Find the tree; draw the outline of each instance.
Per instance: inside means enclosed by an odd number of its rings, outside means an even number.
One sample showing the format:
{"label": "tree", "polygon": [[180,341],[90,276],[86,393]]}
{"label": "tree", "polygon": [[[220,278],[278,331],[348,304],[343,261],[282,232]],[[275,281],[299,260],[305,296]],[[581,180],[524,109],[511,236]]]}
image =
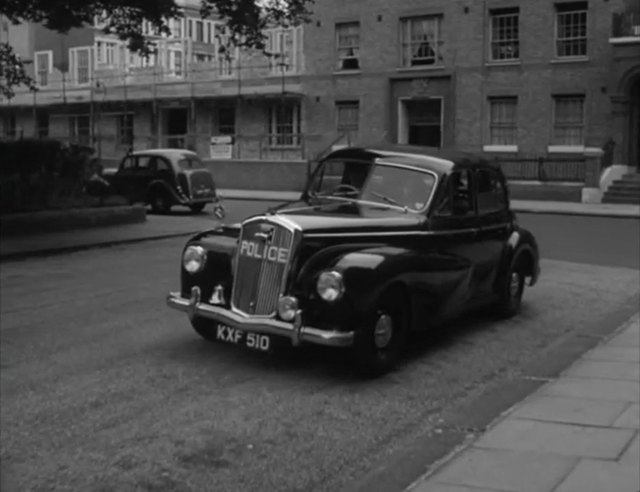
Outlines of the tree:
{"label": "tree", "polygon": [[[0,0],[0,16],[5,16],[13,23],[33,22],[60,33],[67,33],[70,29],[92,25],[97,17],[104,21],[103,33],[116,35],[121,41],[127,41],[129,50],[147,55],[151,48],[142,31],[143,20],[149,21],[160,33],[170,33],[168,19],[182,16],[181,9],[173,0]],[[264,50],[265,44],[264,29],[273,25],[285,26],[298,24],[308,21],[311,13],[309,9],[314,0],[200,0],[200,14],[202,18],[216,17],[225,21],[234,45]],[[25,72],[23,63],[8,44],[0,42],[0,93],[6,97],[12,97],[15,85],[25,84],[32,88],[36,85]]]}

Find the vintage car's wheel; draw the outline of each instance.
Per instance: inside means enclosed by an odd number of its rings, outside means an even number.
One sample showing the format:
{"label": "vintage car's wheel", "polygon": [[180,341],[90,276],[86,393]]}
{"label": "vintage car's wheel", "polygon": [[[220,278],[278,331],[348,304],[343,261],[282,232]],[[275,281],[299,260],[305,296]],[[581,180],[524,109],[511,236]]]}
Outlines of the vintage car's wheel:
{"label": "vintage car's wheel", "polygon": [[204,203],[196,203],[198,204],[193,204],[189,206],[190,209],[192,213],[200,213],[204,209],[206,204]]}
{"label": "vintage car's wheel", "polygon": [[197,334],[206,340],[211,341],[216,341],[216,327],[215,323],[204,318],[196,317],[190,320],[193,327]]}
{"label": "vintage car's wheel", "polygon": [[377,376],[387,373],[395,367],[402,353],[407,335],[407,322],[409,318],[408,305],[400,294],[394,294],[380,302],[374,321],[368,326],[362,327],[356,334],[354,346],[357,367],[360,372],[367,376]]}
{"label": "vintage car's wheel", "polygon": [[169,212],[171,207],[171,203],[167,194],[161,191],[153,191],[151,194],[149,201],[150,201],[152,211],[155,213],[160,213],[164,214]]}
{"label": "vintage car's wheel", "polygon": [[525,274],[522,261],[518,261],[512,265],[508,273],[500,300],[497,306],[497,315],[502,318],[507,318],[515,316],[520,310],[524,288]]}

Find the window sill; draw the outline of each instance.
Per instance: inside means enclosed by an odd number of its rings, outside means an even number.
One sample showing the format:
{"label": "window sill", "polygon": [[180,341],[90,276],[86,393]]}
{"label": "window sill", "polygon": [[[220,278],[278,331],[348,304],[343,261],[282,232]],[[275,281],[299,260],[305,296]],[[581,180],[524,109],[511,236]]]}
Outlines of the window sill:
{"label": "window sill", "polygon": [[609,43],[613,45],[639,44],[640,44],[640,36],[624,36],[626,37],[609,38]]}
{"label": "window sill", "polygon": [[552,153],[572,153],[572,154],[576,153],[583,154],[585,149],[584,145],[549,145],[547,148],[547,152]]}
{"label": "window sill", "polygon": [[443,65],[419,65],[421,66],[401,67],[397,67],[397,71],[400,72],[415,72],[422,71],[437,70],[441,70],[445,68],[445,66]]}
{"label": "window sill", "polygon": [[555,58],[550,61],[550,63],[554,64],[571,63],[582,63],[589,62],[590,60],[588,56],[582,56],[578,57]]}
{"label": "window sill", "polygon": [[518,152],[518,145],[483,145],[483,152],[504,153],[514,153]]}
{"label": "window sill", "polygon": [[357,70],[337,70],[333,72],[333,75],[347,75],[345,76],[352,75],[359,75],[361,74],[361,70],[359,69]]}
{"label": "window sill", "polygon": [[519,59],[515,59],[513,60],[497,60],[493,61],[493,60],[485,62],[485,66],[490,67],[495,67],[516,66],[520,66],[521,64],[521,60]]}

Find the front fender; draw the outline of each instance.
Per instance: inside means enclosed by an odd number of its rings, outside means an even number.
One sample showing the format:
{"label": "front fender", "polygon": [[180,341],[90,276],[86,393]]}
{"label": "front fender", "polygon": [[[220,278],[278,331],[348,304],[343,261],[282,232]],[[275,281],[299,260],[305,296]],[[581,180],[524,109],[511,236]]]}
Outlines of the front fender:
{"label": "front fender", "polygon": [[502,287],[507,280],[508,273],[514,265],[519,262],[523,262],[525,266],[525,274],[528,279],[528,283],[531,287],[536,284],[540,274],[540,257],[538,245],[532,233],[526,229],[516,228],[511,234],[507,242],[503,260],[501,263],[494,288],[496,292],[501,292]]}

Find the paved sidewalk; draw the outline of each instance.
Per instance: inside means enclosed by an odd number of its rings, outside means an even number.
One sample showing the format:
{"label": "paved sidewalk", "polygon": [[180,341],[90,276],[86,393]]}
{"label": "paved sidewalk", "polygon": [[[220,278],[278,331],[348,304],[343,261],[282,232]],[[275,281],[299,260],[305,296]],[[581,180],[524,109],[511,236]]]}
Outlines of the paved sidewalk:
{"label": "paved sidewalk", "polygon": [[[511,200],[511,206],[517,212],[563,214],[620,217],[635,217],[640,218],[640,205],[608,204],[543,201],[523,200]],[[301,193],[288,191],[267,191],[253,190],[219,189],[218,193],[224,199],[260,200],[281,202],[298,199]]]}
{"label": "paved sidewalk", "polygon": [[606,341],[585,354],[555,380],[551,381],[497,420],[485,434],[410,486],[406,492],[640,492],[640,486],[640,316],[636,314]]}

